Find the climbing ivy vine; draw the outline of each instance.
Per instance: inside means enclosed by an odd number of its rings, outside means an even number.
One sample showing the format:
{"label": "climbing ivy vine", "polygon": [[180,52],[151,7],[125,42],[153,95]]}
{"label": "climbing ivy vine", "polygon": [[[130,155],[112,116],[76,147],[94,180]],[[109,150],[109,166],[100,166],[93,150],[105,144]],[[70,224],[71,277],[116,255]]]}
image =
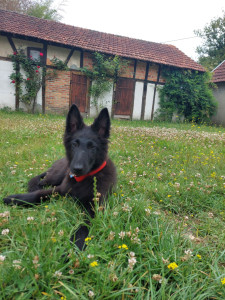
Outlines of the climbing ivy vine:
{"label": "climbing ivy vine", "polygon": [[127,66],[127,61],[123,60],[119,56],[110,57],[100,53],[96,52],[93,55],[93,65],[92,69],[85,67],[80,69],[92,82],[92,83],[89,89],[89,94],[92,99],[92,103],[95,108],[97,112],[101,109],[101,105],[99,101],[100,97],[102,96],[110,90],[114,83],[116,83],[117,79],[121,74],[121,73],[125,71]]}
{"label": "climbing ivy vine", "polygon": [[68,70],[68,68],[64,62],[55,57],[51,60],[53,67],[53,69],[46,71],[46,66],[42,66],[42,59],[44,54],[41,51],[38,59],[34,59],[26,55],[24,49],[20,49],[8,57],[11,58],[13,65],[13,72],[10,76],[11,83],[15,85],[15,94],[18,98],[20,102],[24,103],[28,111],[34,113],[37,99],[37,95],[43,83],[43,77],[49,76],[47,77],[53,78],[57,76],[56,70]]}
{"label": "climbing ivy vine", "polygon": [[189,121],[200,122],[208,121],[215,111],[217,106],[215,99],[213,96],[212,89],[211,75],[206,72],[202,72],[180,69],[169,67],[165,67],[162,74],[166,81],[166,82],[162,89],[160,89],[160,104],[159,115],[158,117],[162,120],[166,120],[171,121],[174,113],[177,115],[182,115],[185,119]]}

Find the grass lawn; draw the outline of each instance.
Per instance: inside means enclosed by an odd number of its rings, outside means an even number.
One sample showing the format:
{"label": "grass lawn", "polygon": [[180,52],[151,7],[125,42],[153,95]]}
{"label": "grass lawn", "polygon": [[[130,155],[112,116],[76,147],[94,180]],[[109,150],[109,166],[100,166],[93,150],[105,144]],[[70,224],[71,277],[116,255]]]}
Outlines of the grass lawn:
{"label": "grass lawn", "polygon": [[[109,155],[117,166],[118,176],[118,184],[104,212],[97,210],[85,251],[79,252],[70,244],[68,236],[82,223],[84,212],[71,198],[54,196],[42,205],[26,208],[5,206],[2,202],[2,198],[9,194],[25,192],[28,180],[32,177],[43,172],[56,160],[64,156],[62,140],[65,118],[59,116],[18,114],[0,111],[0,195],[0,299],[7,299],[139,299],[225,299],[225,129],[193,124],[168,124],[145,122],[113,121]],[[62,257],[69,253],[68,263]]]}

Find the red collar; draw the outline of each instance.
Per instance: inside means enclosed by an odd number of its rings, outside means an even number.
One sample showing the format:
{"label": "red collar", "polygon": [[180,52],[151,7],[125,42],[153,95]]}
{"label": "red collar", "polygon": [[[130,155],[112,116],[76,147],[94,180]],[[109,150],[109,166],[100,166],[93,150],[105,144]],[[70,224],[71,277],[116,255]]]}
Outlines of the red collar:
{"label": "red collar", "polygon": [[90,176],[92,176],[96,174],[103,169],[106,165],[106,161],[104,161],[98,168],[84,175],[80,176],[70,176],[75,178],[74,179],[78,182],[82,182],[85,179]]}

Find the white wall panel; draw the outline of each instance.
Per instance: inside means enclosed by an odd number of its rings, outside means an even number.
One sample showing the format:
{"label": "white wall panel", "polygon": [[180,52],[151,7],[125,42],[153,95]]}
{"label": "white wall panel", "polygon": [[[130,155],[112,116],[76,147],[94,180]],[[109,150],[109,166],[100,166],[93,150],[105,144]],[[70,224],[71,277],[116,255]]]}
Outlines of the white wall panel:
{"label": "white wall panel", "polygon": [[144,117],[144,120],[151,120],[152,109],[153,101],[154,92],[155,84],[148,83],[147,88],[146,101]]}
{"label": "white wall panel", "polygon": [[7,107],[11,107],[9,108],[15,109],[15,85],[11,83],[10,84],[11,80],[9,78],[13,71],[13,67],[11,62],[7,61],[2,61],[0,59],[0,104],[0,108]]}
{"label": "white wall panel", "polygon": [[[111,116],[112,106],[113,88],[114,87],[112,87],[109,92],[105,93],[102,97],[100,97],[98,101],[99,111],[103,108],[107,107],[109,111],[109,115]],[[97,113],[95,106],[93,104],[93,98],[91,98],[90,101],[90,116],[92,117],[96,117]]]}
{"label": "white wall panel", "polygon": [[132,119],[140,120],[141,118],[142,101],[143,89],[143,82],[136,82],[135,89],[134,101],[133,112]]}
{"label": "white wall panel", "polygon": [[[159,103],[160,103],[159,91],[163,86],[158,85],[156,91],[155,99],[154,110],[154,115],[155,113],[158,109],[160,107]],[[153,118],[154,120],[154,117]]]}

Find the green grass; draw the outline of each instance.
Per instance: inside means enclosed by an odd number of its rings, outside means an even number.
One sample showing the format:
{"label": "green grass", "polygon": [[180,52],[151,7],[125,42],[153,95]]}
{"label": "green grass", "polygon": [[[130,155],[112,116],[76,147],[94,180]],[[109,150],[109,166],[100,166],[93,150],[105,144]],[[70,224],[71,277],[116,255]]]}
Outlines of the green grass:
{"label": "green grass", "polygon": [[[109,201],[104,213],[98,210],[90,231],[90,240],[84,253],[78,251],[70,244],[68,236],[83,222],[83,211],[72,199],[63,197],[52,197],[50,201],[30,208],[8,207],[0,201],[0,299],[89,299],[92,291],[95,299],[225,299],[225,261],[225,146],[225,129],[220,127],[207,127],[206,125],[119,121],[113,120],[110,148],[110,156],[116,164],[118,173],[118,184],[114,194],[109,197]],[[50,166],[55,160],[64,156],[62,140],[65,118],[58,116],[31,115],[20,113],[9,113],[0,111],[0,186],[1,198],[9,194],[25,192],[28,180]],[[167,267],[174,261],[178,267],[172,270]],[[62,257],[69,252],[70,256],[67,263]],[[91,266],[92,262],[97,262],[97,266]]]}

